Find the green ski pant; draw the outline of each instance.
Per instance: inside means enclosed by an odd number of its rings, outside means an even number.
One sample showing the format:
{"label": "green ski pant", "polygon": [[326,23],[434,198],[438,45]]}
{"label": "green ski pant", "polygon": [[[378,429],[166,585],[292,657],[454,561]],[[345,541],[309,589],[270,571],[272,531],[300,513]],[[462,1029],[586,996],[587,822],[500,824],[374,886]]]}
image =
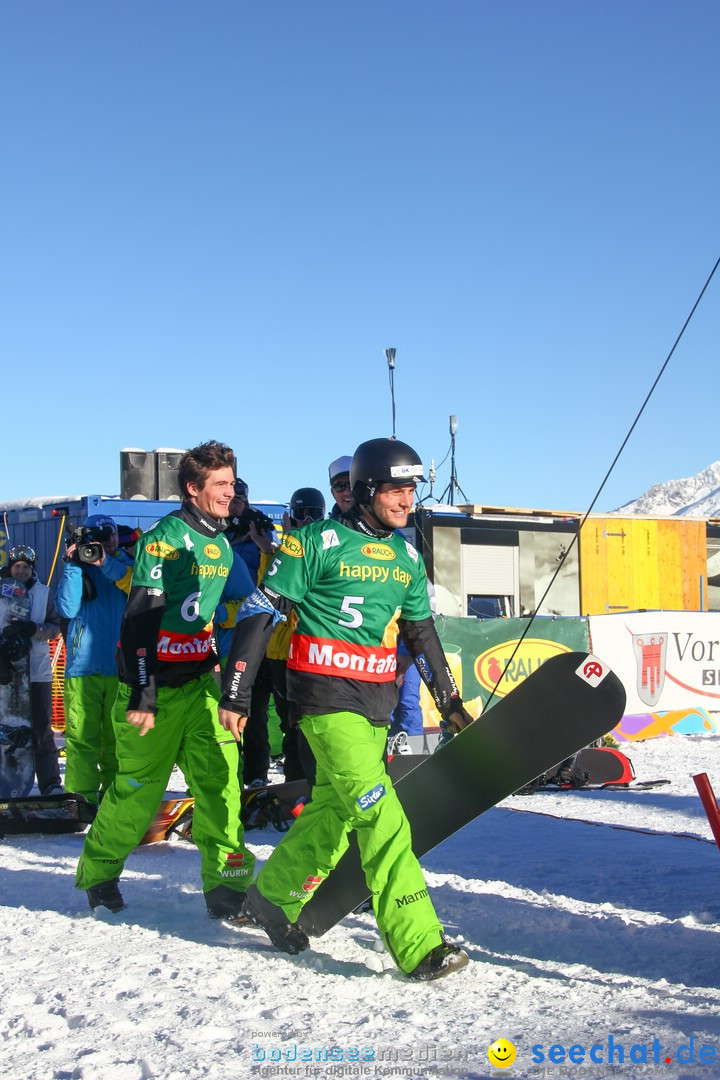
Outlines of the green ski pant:
{"label": "green ski pant", "polygon": [[221,726],[216,715],[220,693],[213,673],[207,673],[179,688],[160,687],[158,694],[158,708],[154,727],[143,736],[126,719],[130,688],[120,684],[114,718],[119,766],[116,778],[104,797],[86,838],[76,874],[76,888],[87,889],[121,875],[127,857],[146,833],[163,798],[175,762],[180,766],[194,797],[192,836],[201,854],[201,875],[205,893],[221,884],[243,893],[253,880],[254,856],[245,848],[240,813],[240,786],[237,774],[238,751],[234,740]]}
{"label": "green ski pant", "polygon": [[262,895],[281,908],[291,922],[295,922],[315,887],[331,872],[349,845],[349,832],[355,829],[367,884],[373,895],[373,906],[380,933],[399,967],[406,972],[412,971],[428,952],[441,942],[442,929],[430,900],[419,863],[412,851],[410,827],[383,762],[387,728],[373,726],[361,714],[343,712],[302,717],[301,726],[317,761],[317,776],[311,800],[263,867],[256,882]]}
{"label": "green ski pant", "polygon": [[64,689],[66,755],[65,790],[81,794],[89,801],[96,804],[111,784],[117,771],[117,762],[112,715],[118,688],[118,676],[92,674],[66,678]]}

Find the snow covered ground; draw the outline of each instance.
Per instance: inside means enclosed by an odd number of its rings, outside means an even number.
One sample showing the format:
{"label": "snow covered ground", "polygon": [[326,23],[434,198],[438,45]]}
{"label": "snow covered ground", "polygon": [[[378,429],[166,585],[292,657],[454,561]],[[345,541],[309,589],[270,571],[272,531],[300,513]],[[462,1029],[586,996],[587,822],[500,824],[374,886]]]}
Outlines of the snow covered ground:
{"label": "snow covered ground", "polygon": [[[548,793],[510,799],[423,859],[434,901],[449,933],[466,945],[472,964],[461,973],[432,984],[413,984],[399,974],[381,945],[371,915],[353,915],[297,958],[277,953],[259,931],[214,923],[204,914],[196,849],[181,841],[144,847],[131,856],[124,879],[125,912],[95,918],[71,883],[83,836],[11,838],[0,842],[1,963],[0,1076],[18,1080],[231,1080],[253,1076],[488,1077],[720,1077],[720,859],[691,776],[706,771],[720,793],[720,736],[659,738],[629,749],[639,779],[671,778],[671,785],[643,791]],[[490,1063],[487,1049],[499,1038],[514,1044],[517,1059],[503,1070]],[[248,838],[261,860],[281,838],[277,832],[252,831]]]}

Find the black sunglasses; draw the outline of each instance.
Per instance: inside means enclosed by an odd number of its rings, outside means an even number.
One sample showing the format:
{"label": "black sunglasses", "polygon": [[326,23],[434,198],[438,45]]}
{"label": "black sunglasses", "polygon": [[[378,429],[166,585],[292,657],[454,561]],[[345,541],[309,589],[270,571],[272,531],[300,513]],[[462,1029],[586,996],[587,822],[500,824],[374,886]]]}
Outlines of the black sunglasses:
{"label": "black sunglasses", "polygon": [[349,482],[345,481],[336,481],[338,482],[333,482],[331,486],[333,491],[343,492],[350,489],[351,486]]}

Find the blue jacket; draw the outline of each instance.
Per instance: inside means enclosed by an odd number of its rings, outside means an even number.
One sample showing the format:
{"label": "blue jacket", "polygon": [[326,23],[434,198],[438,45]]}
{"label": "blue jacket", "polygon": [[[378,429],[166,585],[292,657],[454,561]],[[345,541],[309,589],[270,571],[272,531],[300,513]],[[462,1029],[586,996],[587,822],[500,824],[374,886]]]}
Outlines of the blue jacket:
{"label": "blue jacket", "polygon": [[[245,560],[237,548],[249,546],[247,544],[232,546],[233,554],[233,564],[223,590],[221,598],[215,614],[215,635],[218,655],[222,660],[228,655],[233,634],[237,612],[241,602],[255,589],[255,583]],[[258,552],[257,546],[253,543],[251,546]]]}
{"label": "blue jacket", "polygon": [[[87,565],[83,568],[66,562],[56,598],[56,606],[63,619],[70,620],[65,634],[66,650],[66,678],[95,674],[117,675],[116,654],[121,622],[127,599],[127,593],[115,583],[126,576],[132,561],[126,553],[119,550],[115,556],[106,556],[102,566]],[[83,596],[83,574],[87,576],[96,594],[92,599]]]}

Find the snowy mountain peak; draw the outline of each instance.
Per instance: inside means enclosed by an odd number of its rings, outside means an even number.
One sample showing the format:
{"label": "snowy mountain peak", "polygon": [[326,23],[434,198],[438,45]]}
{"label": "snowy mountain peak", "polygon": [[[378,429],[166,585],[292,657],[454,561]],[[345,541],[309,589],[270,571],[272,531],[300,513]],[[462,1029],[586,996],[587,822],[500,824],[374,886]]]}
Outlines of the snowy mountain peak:
{"label": "snowy mountain peak", "polygon": [[655,484],[640,497],[618,508],[615,513],[628,515],[639,514],[656,517],[683,516],[703,517],[707,518],[720,516],[720,460],[692,477]]}

